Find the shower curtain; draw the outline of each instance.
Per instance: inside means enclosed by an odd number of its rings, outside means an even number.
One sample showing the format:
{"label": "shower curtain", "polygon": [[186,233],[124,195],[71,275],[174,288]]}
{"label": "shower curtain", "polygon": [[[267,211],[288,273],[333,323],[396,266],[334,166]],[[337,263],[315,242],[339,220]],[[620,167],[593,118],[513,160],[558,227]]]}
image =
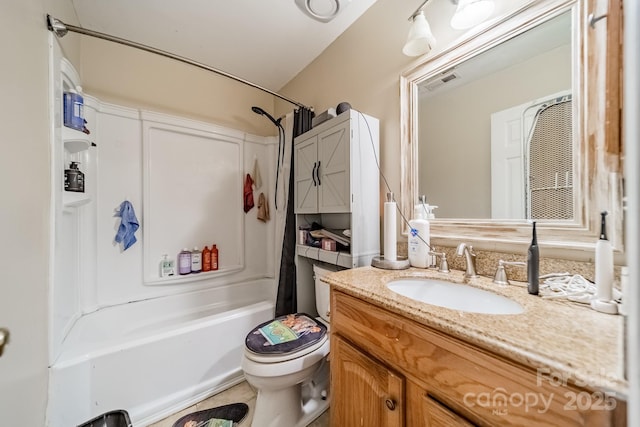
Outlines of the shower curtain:
{"label": "shower curtain", "polygon": [[[294,138],[311,129],[312,111],[301,107],[292,114],[288,114],[285,129],[285,154],[290,160],[288,168],[283,165],[282,175],[287,175],[288,181],[285,203],[279,203],[278,206],[285,206],[284,232],[280,264],[280,268],[275,315],[279,316],[297,312],[296,273],[295,262],[296,234],[293,197],[294,199],[294,157],[293,142]],[[293,116],[291,129],[290,124],[290,116]],[[281,188],[285,188],[284,184]]]}

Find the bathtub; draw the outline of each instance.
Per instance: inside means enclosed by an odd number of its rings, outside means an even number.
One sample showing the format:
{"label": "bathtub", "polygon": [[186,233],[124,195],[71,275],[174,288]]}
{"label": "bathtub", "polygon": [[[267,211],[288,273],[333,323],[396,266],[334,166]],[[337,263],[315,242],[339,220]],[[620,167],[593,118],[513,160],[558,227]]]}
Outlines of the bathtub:
{"label": "bathtub", "polygon": [[256,325],[273,317],[274,303],[271,295],[273,280],[255,281],[109,307],[80,317],[65,339],[61,353],[49,369],[49,397],[47,425],[51,427],[70,427],[79,425],[96,416],[112,410],[124,409],[128,412],[135,427],[146,426],[244,380],[240,366],[246,333]]}

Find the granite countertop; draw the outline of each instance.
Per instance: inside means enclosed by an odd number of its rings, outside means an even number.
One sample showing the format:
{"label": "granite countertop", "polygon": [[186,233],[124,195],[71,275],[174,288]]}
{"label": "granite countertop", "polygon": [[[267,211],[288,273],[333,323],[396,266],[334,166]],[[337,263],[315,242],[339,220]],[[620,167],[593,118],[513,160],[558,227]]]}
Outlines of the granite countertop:
{"label": "granite countertop", "polygon": [[[593,310],[588,306],[561,300],[550,300],[528,294],[526,284],[512,281],[510,286],[498,286],[487,277],[465,278],[462,271],[453,270],[449,273],[414,268],[396,271],[379,269],[371,267],[362,267],[329,274],[321,278],[335,289],[369,302],[422,324],[534,369],[542,368],[551,375],[562,375],[564,379],[591,389],[613,392],[620,398],[626,399],[628,386],[622,375],[622,350],[621,341],[623,316],[603,314]],[[385,285],[390,281],[396,279],[428,277],[458,283],[463,283],[500,294],[518,302],[524,309],[524,313],[512,315],[478,314],[440,307],[416,301],[391,291]]]}

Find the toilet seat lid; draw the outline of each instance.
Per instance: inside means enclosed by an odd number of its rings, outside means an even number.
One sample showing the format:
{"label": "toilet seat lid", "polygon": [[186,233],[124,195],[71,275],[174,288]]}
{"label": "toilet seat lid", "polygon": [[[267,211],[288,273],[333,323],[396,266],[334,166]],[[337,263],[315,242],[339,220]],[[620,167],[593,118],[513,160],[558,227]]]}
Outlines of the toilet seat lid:
{"label": "toilet seat lid", "polygon": [[263,323],[257,326],[246,336],[245,343],[246,348],[252,353],[265,356],[272,355],[278,355],[293,354],[312,346],[318,343],[326,337],[327,329],[323,323],[304,313],[296,313],[278,317]]}

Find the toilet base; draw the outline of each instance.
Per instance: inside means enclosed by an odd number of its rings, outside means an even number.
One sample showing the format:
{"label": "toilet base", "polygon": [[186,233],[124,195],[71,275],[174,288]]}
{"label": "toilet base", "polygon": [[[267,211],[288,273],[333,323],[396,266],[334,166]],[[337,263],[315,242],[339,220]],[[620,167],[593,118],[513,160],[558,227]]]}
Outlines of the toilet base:
{"label": "toilet base", "polygon": [[310,381],[278,390],[258,391],[251,427],[280,427],[284,426],[299,427],[305,427],[322,414],[329,406],[329,363],[324,362],[318,371]]}

